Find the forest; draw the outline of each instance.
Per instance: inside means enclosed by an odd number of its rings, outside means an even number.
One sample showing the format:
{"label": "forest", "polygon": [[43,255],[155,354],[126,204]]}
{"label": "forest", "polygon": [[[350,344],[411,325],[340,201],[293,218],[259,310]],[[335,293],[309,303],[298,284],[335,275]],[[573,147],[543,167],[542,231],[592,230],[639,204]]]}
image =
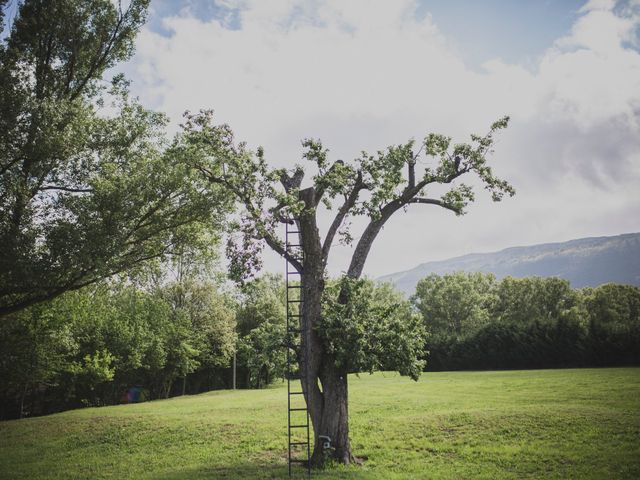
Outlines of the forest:
{"label": "forest", "polygon": [[[225,282],[219,273],[215,282],[184,267],[174,281],[161,281],[153,272],[133,278],[118,278],[73,292],[15,314],[0,323],[0,376],[5,380],[0,388],[1,415],[3,419],[40,415],[73,408],[135,402],[232,387],[232,363],[236,352],[237,388],[261,388],[283,379],[285,371],[285,323],[284,283],[280,276],[266,275],[238,287]],[[366,364],[352,367],[353,372],[391,369],[394,360],[375,355],[376,343],[389,342],[389,316],[396,318],[393,330],[411,337],[425,371],[514,369],[640,365],[640,288],[609,283],[596,288],[572,289],[567,281],[556,278],[506,278],[499,281],[491,274],[460,272],[444,276],[430,275],[419,282],[415,294],[407,300],[389,285],[366,280],[361,289],[372,299],[363,308],[364,315],[352,316],[352,324],[341,327],[343,341],[352,347],[352,358],[368,359]],[[369,332],[365,341],[355,339],[365,329]],[[331,311],[331,298],[326,298],[326,310]],[[389,313],[400,310],[411,313],[400,315]]]}

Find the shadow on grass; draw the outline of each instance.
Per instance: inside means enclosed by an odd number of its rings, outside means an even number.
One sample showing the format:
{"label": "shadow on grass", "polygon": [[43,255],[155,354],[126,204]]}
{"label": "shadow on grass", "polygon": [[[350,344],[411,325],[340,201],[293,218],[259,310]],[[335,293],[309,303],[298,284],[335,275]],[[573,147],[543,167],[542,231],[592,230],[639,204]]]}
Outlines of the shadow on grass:
{"label": "shadow on grass", "polygon": [[[153,480],[180,480],[184,479],[193,480],[205,479],[209,480],[214,479],[282,479],[289,478],[287,466],[280,464],[259,464],[246,462],[227,466],[185,468],[150,476]],[[312,471],[312,478],[333,479],[359,479],[370,478],[371,472],[367,472],[356,466],[342,468],[333,468]],[[307,469],[298,466],[293,468],[291,479],[307,479]]]}

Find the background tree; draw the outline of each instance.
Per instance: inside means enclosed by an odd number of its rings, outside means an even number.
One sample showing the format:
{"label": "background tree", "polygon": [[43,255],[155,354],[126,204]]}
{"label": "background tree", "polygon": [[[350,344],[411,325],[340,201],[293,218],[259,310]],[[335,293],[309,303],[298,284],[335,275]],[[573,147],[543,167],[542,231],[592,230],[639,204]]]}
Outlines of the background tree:
{"label": "background tree", "polygon": [[640,363],[640,288],[629,285],[606,284],[595,288],[583,288],[584,305],[588,315],[588,324],[590,344],[590,363],[601,366],[620,365],[632,365]]}
{"label": "background tree", "polygon": [[412,298],[412,302],[423,316],[427,329],[431,335],[455,335],[459,337],[466,336],[476,331],[491,320],[489,309],[495,301],[496,280],[493,274],[456,272],[441,276],[432,274],[419,281],[416,287],[416,291]]}
{"label": "background tree", "polygon": [[577,305],[579,300],[577,292],[571,289],[570,283],[566,280],[555,277],[536,277],[520,278],[506,277],[498,284],[495,301],[491,306],[491,315],[503,322],[525,323],[534,320],[557,319]]}
{"label": "background tree", "polygon": [[[236,347],[237,337],[235,330],[236,318],[231,301],[223,296],[214,282],[192,277],[182,277],[177,281],[157,288],[156,293],[171,306],[175,319],[182,318],[186,324],[186,337],[181,344],[181,354],[175,357],[178,361],[173,364],[172,381],[179,377],[183,378],[181,391],[184,395],[187,390],[187,376],[192,373],[196,375],[195,391],[200,391],[199,385],[208,384],[206,375],[220,368],[227,367]],[[167,397],[171,390],[170,385],[166,392]]]}
{"label": "background tree", "polygon": [[[26,415],[35,415],[84,406],[114,404],[129,401],[125,395],[132,387],[142,392],[147,399],[163,398],[185,392],[187,385],[192,393],[225,386],[219,379],[228,368],[236,342],[234,311],[221,292],[211,283],[190,282],[185,285],[170,284],[146,289],[132,284],[129,278],[117,278],[72,292],[68,292],[51,301],[38,304],[8,316],[0,325],[0,377],[4,380],[0,386],[0,418],[13,418],[20,412]],[[184,299],[176,306],[176,290]]]}
{"label": "background tree", "polygon": [[105,71],[131,56],[135,36],[145,19],[149,0],[131,0],[124,11],[110,0],[24,0],[7,38],[0,43],[0,315],[5,315],[136,266],[148,260],[169,254],[182,244],[196,242],[203,229],[221,223],[217,217],[226,199],[213,189],[203,189],[190,167],[177,161],[166,144],[164,116],[147,110],[128,96],[126,82],[118,75],[110,83],[101,80]]}
{"label": "background tree", "polygon": [[[430,332],[427,345],[430,370],[578,367],[590,364],[589,352],[591,345],[588,328],[590,314],[585,306],[581,292],[570,288],[569,282],[556,278],[505,278],[497,283],[491,274],[460,272],[443,276],[431,275],[419,282],[412,300],[422,314],[424,322]],[[615,354],[610,356],[612,362],[617,362],[620,356]],[[601,350],[601,345],[593,346],[594,352]]]}
{"label": "background tree", "polygon": [[284,282],[281,276],[267,274],[242,285],[240,299],[236,314],[238,338],[238,369],[244,377],[244,384],[248,387],[261,388],[277,378],[284,378],[286,366],[286,354],[282,347],[286,335],[285,328],[285,289]]}
{"label": "background tree", "polygon": [[[227,245],[234,277],[243,277],[259,266],[258,255],[265,244],[284,257],[300,272],[303,288],[302,326],[301,343],[309,342],[310,357],[304,373],[310,390],[304,392],[315,432],[314,464],[321,463],[324,456],[318,434],[331,437],[334,458],[346,464],[352,459],[348,430],[347,366],[336,357],[322,337],[322,300],[325,288],[326,269],[330,251],[336,237],[349,242],[352,238],[345,226],[350,216],[364,216],[369,220],[357,242],[345,276],[352,280],[359,279],[374,240],[393,214],[412,205],[433,205],[461,214],[474,197],[471,185],[457,182],[460,177],[473,173],[496,201],[515,192],[507,182],[496,177],[487,163],[486,156],[491,150],[496,132],[507,126],[508,118],[496,121],[485,136],[472,135],[472,143],[452,144],[449,137],[430,133],[418,146],[415,141],[390,147],[373,155],[364,153],[352,162],[329,161],[328,152],[318,140],[304,140],[304,158],[312,164],[310,185],[303,187],[305,168],[299,164],[290,173],[283,169],[269,169],[261,148],[254,154],[242,143],[236,143],[228,125],[214,125],[211,111],[187,116],[179,148],[181,157],[186,159],[215,187],[222,187],[232,194],[242,209],[235,230],[239,235]],[[277,226],[283,222],[294,223],[299,231],[305,260],[303,265],[290,254],[277,234]],[[337,200],[335,215],[323,239],[318,229],[317,212],[323,205],[330,209]],[[350,305],[352,290],[346,282],[336,298],[339,304]],[[437,166],[417,169],[419,158],[424,155],[437,158]],[[428,196],[439,189],[445,188],[440,196]]]}
{"label": "background tree", "polygon": [[16,416],[22,417],[31,413],[27,398],[33,389],[56,385],[62,372],[71,370],[70,362],[77,349],[77,345],[71,334],[71,329],[63,327],[61,319],[45,307],[39,305],[10,322],[6,322],[0,326],[0,345],[2,353],[0,357],[0,375],[3,380],[0,390],[0,398],[11,396],[17,400],[18,412],[2,412],[1,418]]}

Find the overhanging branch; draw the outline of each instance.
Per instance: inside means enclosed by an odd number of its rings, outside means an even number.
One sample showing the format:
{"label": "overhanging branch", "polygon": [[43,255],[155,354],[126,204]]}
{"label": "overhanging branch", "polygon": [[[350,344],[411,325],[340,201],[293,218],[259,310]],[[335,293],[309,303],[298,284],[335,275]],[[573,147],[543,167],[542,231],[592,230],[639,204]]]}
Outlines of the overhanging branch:
{"label": "overhanging branch", "polygon": [[271,235],[265,232],[262,236],[268,245],[277,253],[287,260],[298,272],[302,273],[303,269],[303,264],[287,252],[285,248]]}
{"label": "overhanging branch", "polygon": [[[284,247],[267,228],[264,224],[264,219],[262,214],[262,210],[255,206],[248,194],[242,191],[235,185],[226,178],[218,176],[202,165],[196,165],[196,167],[210,182],[221,185],[232,193],[244,206],[247,212],[250,216],[258,225],[263,225],[259,229],[257,237],[264,239],[267,244],[277,253],[291,263],[297,271],[302,272],[302,264],[286,251]],[[302,170],[296,170],[292,176],[289,176],[284,172],[280,179],[286,191],[294,188],[298,188],[302,180],[304,173]],[[285,206],[280,204],[269,211],[278,222],[287,220],[279,215],[279,210]]]}
{"label": "overhanging branch", "polygon": [[429,204],[439,206],[455,212],[456,214],[460,214],[461,210],[455,207],[440,200],[436,199],[429,198],[415,197],[408,201],[407,203],[412,204]]}

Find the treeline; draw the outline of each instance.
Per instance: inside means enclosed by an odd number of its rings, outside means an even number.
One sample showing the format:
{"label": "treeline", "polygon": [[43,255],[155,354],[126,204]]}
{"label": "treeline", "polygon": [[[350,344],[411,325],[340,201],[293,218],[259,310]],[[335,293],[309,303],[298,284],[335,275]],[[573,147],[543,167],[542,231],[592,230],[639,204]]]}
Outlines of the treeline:
{"label": "treeline", "polygon": [[[232,387],[234,354],[236,366],[236,387],[241,388],[262,388],[286,375],[286,344],[295,345],[300,341],[294,336],[287,338],[284,282],[281,276],[265,275],[238,287],[223,280],[211,281],[214,275],[180,275],[177,281],[141,280],[154,275],[142,275],[138,278],[118,278],[63,295],[4,318],[0,326],[0,418],[4,419],[47,414],[73,408],[135,402]],[[395,370],[417,379],[424,365],[424,330],[420,317],[405,298],[388,284],[378,285],[370,280],[348,281],[330,281],[323,301],[325,316],[318,330],[328,350],[351,372]],[[355,300],[346,307],[336,301],[343,282],[347,282]]]}
{"label": "treeline", "polygon": [[0,418],[4,419],[45,414],[72,408],[133,402],[232,387],[232,361],[235,351],[237,359],[237,387],[261,387],[283,375],[285,363],[284,336],[284,288],[281,278],[274,276],[266,276],[248,283],[242,290],[203,280],[191,279],[154,285],[145,285],[121,279],[67,293],[52,301],[40,304],[3,319],[0,325]]}
{"label": "treeline", "polygon": [[429,334],[427,341],[427,370],[504,369],[635,365],[640,364],[640,288],[627,285],[608,284],[595,288],[572,289],[568,281],[557,278],[506,278],[498,282],[492,274],[458,272],[442,276],[433,274],[420,281],[411,300],[422,316]]}
{"label": "treeline", "polygon": [[[134,402],[231,387],[235,354],[237,388],[261,388],[285,375],[286,345],[285,322],[284,283],[280,276],[267,275],[238,287],[196,275],[180,275],[176,281],[143,280],[121,277],[60,296],[4,318],[0,325],[0,418],[4,419],[45,414],[72,408]],[[596,288],[572,289],[567,281],[555,278],[496,279],[492,274],[457,273],[443,276],[432,275],[420,281],[409,303],[390,287],[363,280],[353,285],[355,299],[345,311],[331,295],[341,283],[332,281],[324,302],[324,318],[319,331],[328,349],[351,371],[399,370],[416,378],[426,359],[426,370],[495,369],[606,366],[640,364],[640,288],[610,284]],[[412,365],[412,369],[404,371],[402,365]]]}

